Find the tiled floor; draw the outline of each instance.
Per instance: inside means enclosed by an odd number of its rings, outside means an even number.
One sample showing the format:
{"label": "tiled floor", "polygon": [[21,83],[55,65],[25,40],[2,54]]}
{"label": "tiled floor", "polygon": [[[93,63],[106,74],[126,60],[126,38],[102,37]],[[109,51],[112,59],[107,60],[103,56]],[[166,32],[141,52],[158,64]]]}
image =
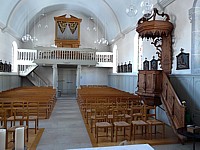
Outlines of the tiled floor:
{"label": "tiled floor", "polygon": [[[41,120],[39,125],[41,128],[45,128],[45,130],[40,141],[40,142],[37,147],[37,150],[60,150],[78,148],[92,147],[90,140],[83,121],[75,98],[71,97],[60,97],[58,99],[55,107],[50,119],[46,120]],[[187,143],[184,145],[180,144],[160,145],[152,146],[156,150],[192,150],[192,143]],[[200,142],[196,143],[196,150],[200,149]]]}

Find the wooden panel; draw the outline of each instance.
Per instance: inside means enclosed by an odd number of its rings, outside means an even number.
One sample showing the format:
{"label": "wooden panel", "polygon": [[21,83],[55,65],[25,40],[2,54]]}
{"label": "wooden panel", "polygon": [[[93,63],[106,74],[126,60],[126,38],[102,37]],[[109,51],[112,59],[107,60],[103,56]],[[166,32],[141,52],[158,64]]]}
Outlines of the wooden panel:
{"label": "wooden panel", "polygon": [[21,85],[21,80],[19,76],[18,75],[4,74],[0,74],[0,91],[4,91],[18,87],[22,86]]}
{"label": "wooden panel", "polygon": [[139,70],[138,77],[138,92],[136,92],[140,95],[152,96],[156,96],[157,93],[159,95],[162,89],[161,83],[162,79],[162,71],[160,70],[152,71],[154,70]]}
{"label": "wooden panel", "polygon": [[137,75],[116,75],[112,74],[114,75],[109,75],[108,78],[108,85],[111,87],[121,90],[132,93],[136,93],[134,92],[138,89],[136,88],[137,86],[137,77],[138,79]]}

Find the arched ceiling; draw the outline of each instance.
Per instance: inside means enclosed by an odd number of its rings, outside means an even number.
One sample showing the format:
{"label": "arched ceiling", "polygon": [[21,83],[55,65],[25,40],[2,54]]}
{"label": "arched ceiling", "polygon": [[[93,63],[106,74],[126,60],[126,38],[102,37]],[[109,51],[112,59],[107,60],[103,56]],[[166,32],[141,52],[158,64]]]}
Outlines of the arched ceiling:
{"label": "arched ceiling", "polygon": [[[108,40],[110,41],[120,36],[123,36],[124,32],[134,28],[138,19],[143,16],[142,15],[140,6],[141,0],[69,0],[13,0],[5,0],[1,2],[0,9],[1,14],[0,15],[0,27],[3,32],[8,32],[17,38],[21,38],[24,33],[26,26],[26,20],[29,20],[29,27],[33,26],[34,18],[38,18],[44,9],[46,14],[56,11],[64,10],[72,12],[80,13],[88,17],[93,17],[98,18],[100,22],[106,29],[108,36]],[[132,17],[127,16],[125,10],[130,4],[134,4],[137,6],[138,12],[136,16]],[[154,0],[154,5],[157,1],[159,0]]]}

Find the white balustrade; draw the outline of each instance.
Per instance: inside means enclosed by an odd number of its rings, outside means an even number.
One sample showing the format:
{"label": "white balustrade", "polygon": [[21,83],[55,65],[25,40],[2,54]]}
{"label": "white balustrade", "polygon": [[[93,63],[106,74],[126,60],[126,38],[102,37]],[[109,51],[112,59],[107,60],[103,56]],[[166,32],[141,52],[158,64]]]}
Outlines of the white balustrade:
{"label": "white balustrade", "polygon": [[25,49],[18,49],[17,56],[17,60],[32,61],[34,61],[37,57],[37,50]]}
{"label": "white balustrade", "polygon": [[31,72],[37,65],[37,60],[44,63],[48,61],[50,62],[52,61],[56,61],[56,63],[63,62],[67,62],[66,61],[75,63],[75,65],[77,61],[77,65],[81,62],[92,62],[92,64],[96,64],[96,66],[105,67],[112,67],[113,63],[113,53],[111,52],[96,52],[96,49],[86,48],[62,48],[44,47],[36,47],[37,50],[29,49],[18,49],[17,56],[17,62],[19,67],[18,68],[19,72],[25,74]]}
{"label": "white balustrade", "polygon": [[84,51],[84,48],[83,50],[71,49],[69,50],[38,50],[38,57],[36,58],[41,59],[54,59],[59,60],[57,59],[62,60],[95,60],[95,54],[96,52],[91,49],[91,51]]}

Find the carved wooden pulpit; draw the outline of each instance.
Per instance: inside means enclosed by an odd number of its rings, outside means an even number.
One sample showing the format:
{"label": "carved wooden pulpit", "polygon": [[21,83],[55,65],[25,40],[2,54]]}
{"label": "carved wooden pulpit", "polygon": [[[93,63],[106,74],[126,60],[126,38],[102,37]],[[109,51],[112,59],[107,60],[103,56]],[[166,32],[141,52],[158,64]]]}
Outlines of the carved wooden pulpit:
{"label": "carved wooden pulpit", "polygon": [[[158,61],[160,61],[160,66],[163,70],[139,70],[138,75],[138,89],[137,94],[143,97],[146,102],[152,105],[160,105],[161,103],[159,99],[162,88],[161,84],[162,82],[162,71],[166,73],[167,75],[171,73],[172,65],[172,39],[171,35],[173,28],[173,24],[168,20],[170,20],[168,15],[164,13],[159,14],[157,8],[154,8],[153,13],[148,19],[143,17],[138,21],[138,25],[136,29],[136,30],[141,38],[144,38],[152,40],[151,44],[153,44],[156,48],[158,56]],[[157,18],[155,17],[159,17],[163,20],[156,20]],[[151,99],[153,101],[148,101]]]}

